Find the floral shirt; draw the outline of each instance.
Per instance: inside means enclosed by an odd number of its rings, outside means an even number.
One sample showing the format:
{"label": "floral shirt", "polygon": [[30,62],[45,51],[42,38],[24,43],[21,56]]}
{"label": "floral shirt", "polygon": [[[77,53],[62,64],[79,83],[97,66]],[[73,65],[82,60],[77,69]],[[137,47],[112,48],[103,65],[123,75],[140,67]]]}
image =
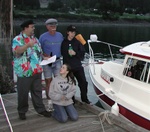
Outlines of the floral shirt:
{"label": "floral shirt", "polygon": [[[33,76],[33,75],[38,73],[42,73],[42,67],[39,65],[42,59],[42,53],[41,46],[38,40],[38,39],[33,36],[30,38],[25,34],[20,33],[19,35],[14,38],[12,44],[13,60],[13,65],[15,74],[19,77],[28,77]],[[34,39],[36,40],[34,46],[27,49],[24,53],[20,54],[16,54],[16,52],[15,52],[17,48],[26,44],[28,44],[28,43],[30,39]]]}

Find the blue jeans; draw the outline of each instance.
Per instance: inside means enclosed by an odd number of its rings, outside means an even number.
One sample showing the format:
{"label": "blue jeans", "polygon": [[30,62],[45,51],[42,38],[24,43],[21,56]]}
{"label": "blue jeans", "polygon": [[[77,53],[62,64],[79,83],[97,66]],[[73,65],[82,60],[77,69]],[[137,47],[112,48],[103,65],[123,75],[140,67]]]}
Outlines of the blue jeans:
{"label": "blue jeans", "polygon": [[52,114],[53,117],[60,122],[65,123],[63,122],[67,122],[68,118],[68,116],[71,120],[75,121],[78,120],[78,114],[74,106],[73,105],[73,104],[66,106],[62,106],[55,104],[53,104],[54,110],[54,112]]}

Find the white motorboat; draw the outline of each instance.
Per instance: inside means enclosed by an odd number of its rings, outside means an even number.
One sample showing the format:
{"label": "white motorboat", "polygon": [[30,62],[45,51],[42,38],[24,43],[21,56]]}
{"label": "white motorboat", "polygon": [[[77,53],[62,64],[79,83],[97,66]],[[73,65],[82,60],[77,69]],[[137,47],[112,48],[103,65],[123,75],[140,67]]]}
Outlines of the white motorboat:
{"label": "white motorboat", "polygon": [[[90,77],[94,86],[95,91],[98,96],[103,107],[110,110],[115,114],[121,116],[122,116],[134,123],[148,130],[150,130],[150,41],[146,42],[140,42],[134,43],[123,48],[120,47],[115,45],[97,40],[97,36],[95,39],[95,35],[91,35],[89,41],[88,39],[89,53],[89,69]],[[93,49],[91,45],[97,44],[97,43],[100,45],[105,44],[103,45],[107,45],[110,52],[110,55],[112,59],[108,61],[100,58],[95,58],[95,55]],[[123,61],[121,62],[115,59],[114,60],[114,55],[112,52],[112,48],[110,47],[118,47],[120,52],[125,55],[124,56]],[[100,49],[104,50],[106,49],[102,48]],[[101,54],[100,52],[96,54]],[[97,45],[96,50],[98,47]]]}

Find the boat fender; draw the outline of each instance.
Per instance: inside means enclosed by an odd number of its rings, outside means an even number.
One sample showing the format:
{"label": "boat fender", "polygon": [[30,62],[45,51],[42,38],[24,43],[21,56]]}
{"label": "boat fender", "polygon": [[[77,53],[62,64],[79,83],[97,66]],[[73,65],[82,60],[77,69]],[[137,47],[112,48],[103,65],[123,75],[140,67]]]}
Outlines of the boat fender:
{"label": "boat fender", "polygon": [[119,115],[119,107],[117,103],[115,101],[115,103],[111,108],[111,113],[117,116]]}
{"label": "boat fender", "polygon": [[92,42],[96,42],[98,38],[96,34],[92,34],[90,35],[90,39]]}
{"label": "boat fender", "polygon": [[114,80],[114,78],[112,76],[110,79],[110,82],[113,82]]}

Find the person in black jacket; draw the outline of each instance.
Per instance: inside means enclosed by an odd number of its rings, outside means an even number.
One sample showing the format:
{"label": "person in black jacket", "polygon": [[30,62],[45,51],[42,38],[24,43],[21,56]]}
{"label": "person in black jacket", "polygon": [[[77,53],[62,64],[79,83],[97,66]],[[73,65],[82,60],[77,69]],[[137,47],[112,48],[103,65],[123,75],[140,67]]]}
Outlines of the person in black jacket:
{"label": "person in black jacket", "polygon": [[92,103],[88,100],[87,94],[88,90],[87,92],[88,83],[87,83],[83,67],[82,68],[82,64],[81,61],[83,60],[85,52],[84,46],[75,38],[76,32],[76,27],[73,25],[71,25],[67,27],[67,35],[63,42],[62,41],[61,49],[61,53],[63,57],[63,64],[65,64],[65,63],[70,65],[73,73],[76,78],[78,82],[78,85],[80,89],[81,94],[81,98],[82,102],[84,102],[88,104]]}

